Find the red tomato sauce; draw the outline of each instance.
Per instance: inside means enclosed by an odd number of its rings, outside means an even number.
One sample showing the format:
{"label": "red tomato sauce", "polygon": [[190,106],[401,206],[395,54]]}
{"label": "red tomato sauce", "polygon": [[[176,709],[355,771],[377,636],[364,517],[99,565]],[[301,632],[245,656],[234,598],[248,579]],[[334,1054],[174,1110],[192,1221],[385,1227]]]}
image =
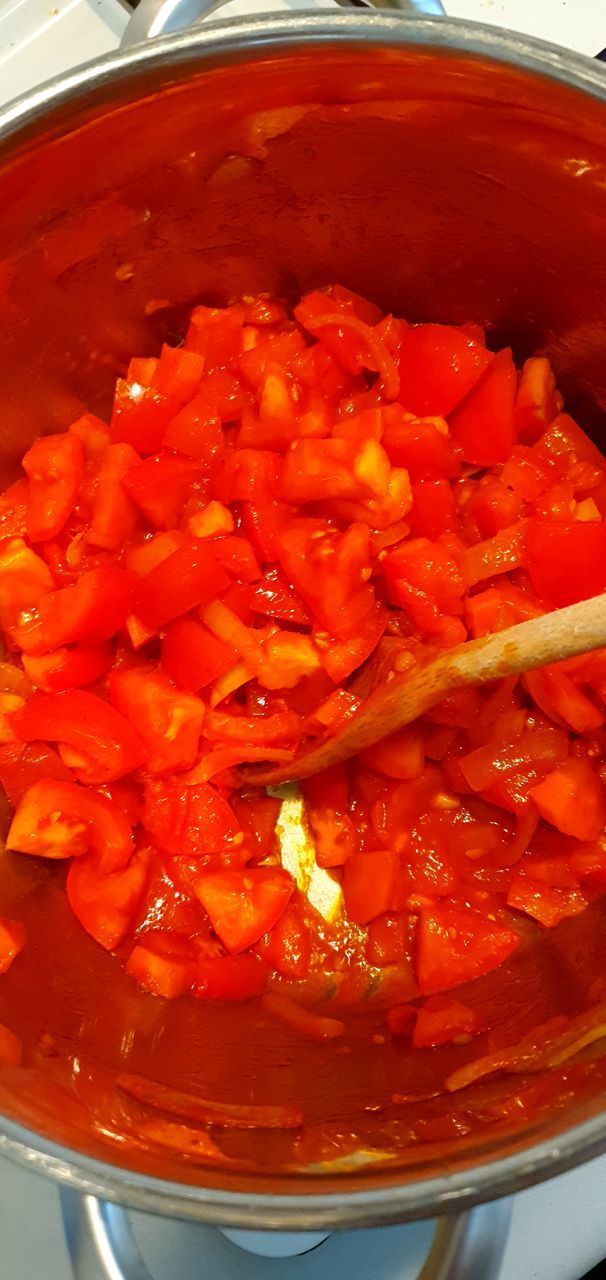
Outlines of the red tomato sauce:
{"label": "red tomato sauce", "polygon": [[[517,369],[509,350],[490,351],[479,325],[407,324],[340,286],[306,295],[292,310],[261,295],[222,309],[195,307],[183,345],[133,360],[118,383],[109,424],[84,413],[66,432],[37,439],[23,459],[24,477],[0,496],[0,625],[8,655],[0,683],[0,780],[15,811],[6,846],[18,854],[69,861],[65,891],[78,921],[99,945],[118,953],[133,981],[158,997],[237,1001],[262,995],[266,1010],[312,1039],[336,1039],[344,1024],[309,1010],[324,977],[364,971],[392,983],[386,1031],[421,1048],[468,1040],[485,1029],[482,1019],[450,992],[507,961],[532,925],[548,929],[583,910],[606,884],[605,777],[606,651],[456,694],[416,723],[302,785],[305,816],[317,869],[342,903],[341,918],[323,919],[280,854],[278,797],[238,786],[237,765],[260,760],[288,763],[302,746],[338,731],[376,680],[413,667],[428,655],[606,589],[606,460],[564,408],[548,360],[536,356]],[[27,939],[20,921],[0,918],[0,975],[16,960]]]}

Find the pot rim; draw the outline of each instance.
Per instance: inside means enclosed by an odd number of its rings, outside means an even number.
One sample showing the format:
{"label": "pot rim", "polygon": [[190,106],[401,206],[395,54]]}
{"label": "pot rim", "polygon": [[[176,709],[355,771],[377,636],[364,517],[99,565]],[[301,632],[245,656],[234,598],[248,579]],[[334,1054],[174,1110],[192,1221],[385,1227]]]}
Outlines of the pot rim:
{"label": "pot rim", "polygon": [[[606,1112],[508,1156],[484,1160],[469,1169],[398,1184],[386,1163],[386,1184],[373,1188],[356,1188],[324,1193],[318,1176],[318,1191],[297,1193],[241,1191],[207,1188],[141,1174],[68,1148],[0,1115],[0,1153],[79,1191],[145,1211],[242,1228],[300,1230],[374,1226],[458,1212],[486,1200],[513,1193],[606,1152]],[[167,67],[209,66],[300,48],[324,44],[382,47],[410,45],[465,53],[503,63],[606,101],[606,71],[601,64],[540,40],[498,30],[484,24],[438,18],[418,18],[375,11],[339,12],[324,11],[223,20],[96,59],[12,101],[0,113],[0,146],[20,145],[50,113],[80,102],[91,102],[113,85],[137,92],[139,78]],[[69,133],[69,124],[63,116],[59,131]]]}

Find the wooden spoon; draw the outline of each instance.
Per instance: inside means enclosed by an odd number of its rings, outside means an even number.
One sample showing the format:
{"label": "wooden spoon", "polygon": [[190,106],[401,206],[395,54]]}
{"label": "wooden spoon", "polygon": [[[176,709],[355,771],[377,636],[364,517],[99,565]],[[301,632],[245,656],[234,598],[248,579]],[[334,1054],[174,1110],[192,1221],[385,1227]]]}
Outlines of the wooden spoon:
{"label": "wooden spoon", "polygon": [[594,650],[606,645],[606,598],[604,594],[515,625],[498,633],[467,642],[445,651],[415,669],[402,673],[394,671],[366,698],[359,710],[340,732],[296,756],[290,764],[276,766],[242,766],[238,772],[241,781],[258,785],[273,785],[310,776],[332,765],[347,759],[415,720],[438,703],[461,688],[490,682]]}

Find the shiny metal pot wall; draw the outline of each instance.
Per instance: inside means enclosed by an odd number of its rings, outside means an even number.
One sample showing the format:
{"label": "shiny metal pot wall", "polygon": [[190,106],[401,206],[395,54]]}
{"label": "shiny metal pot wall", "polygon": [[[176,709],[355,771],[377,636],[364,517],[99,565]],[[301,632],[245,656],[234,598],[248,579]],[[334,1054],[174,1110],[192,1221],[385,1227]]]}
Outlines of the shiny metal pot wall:
{"label": "shiny metal pot wall", "polygon": [[[191,303],[264,289],[288,296],[335,278],[414,319],[482,320],[520,355],[539,348],[549,351],[569,402],[598,433],[606,403],[606,84],[603,68],[555,49],[466,24],[365,13],[325,13],[231,22],[154,42],[97,62],[7,108],[0,118],[0,448],[5,479],[34,434],[64,426],[85,406],[107,413],[113,380],[131,353],[151,351],[178,334]],[[25,1043],[27,1068],[0,1078],[0,1147],[75,1186],[131,1205],[239,1225],[304,1228],[369,1224],[453,1211],[508,1192],[596,1153],[606,1145],[599,1095],[569,1096],[550,1116],[433,1147],[409,1147],[387,1105],[393,1093],[407,1091],[418,1067],[387,1043],[379,1054],[367,1031],[378,1016],[373,1005],[350,1013],[350,1057],[297,1043],[286,1029],[268,1026],[252,1003],[229,1013],[183,1000],[166,1005],[135,990],[114,961],[85,937],[67,911],[58,873],[6,858],[0,883],[0,910],[25,918],[31,942],[0,988],[0,1016]],[[267,1101],[300,1097],[314,1133],[349,1135],[348,1158],[312,1168],[278,1137],[241,1134],[231,1163],[210,1168],[138,1138],[114,1083],[124,1069],[213,1097]],[[600,906],[544,936],[486,982],[486,990],[511,1037],[557,1011],[582,1008],[606,956],[606,910]]]}

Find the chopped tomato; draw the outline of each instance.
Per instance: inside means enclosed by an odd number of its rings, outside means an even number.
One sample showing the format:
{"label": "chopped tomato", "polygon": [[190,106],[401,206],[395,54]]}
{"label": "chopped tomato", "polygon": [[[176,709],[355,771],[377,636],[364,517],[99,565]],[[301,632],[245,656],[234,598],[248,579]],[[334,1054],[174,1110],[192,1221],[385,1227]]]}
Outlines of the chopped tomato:
{"label": "chopped tomato", "polygon": [[532,789],[533,801],[543,818],[565,834],[580,840],[594,840],[600,835],[606,822],[606,792],[601,780],[592,769],[587,761],[571,758],[561,763]]}
{"label": "chopped tomato", "polygon": [[400,400],[408,410],[420,415],[433,414],[448,415],[477,382],[483,371],[490,365],[494,358],[486,348],[459,329],[448,325],[423,324],[409,327],[402,336],[398,361],[401,381]]}
{"label": "chopped tomato", "polygon": [[484,975],[500,965],[509,957],[519,944],[519,937],[513,930],[474,911],[445,904],[422,910],[419,917],[417,943],[417,980],[422,994],[431,994],[445,991]]}
{"label": "chopped tomato", "polygon": [[198,606],[202,606],[224,591],[229,586],[229,577],[206,543],[186,540],[180,547],[154,567],[141,580],[136,597],[136,610],[143,621],[153,628],[160,628],[170,621],[187,613]]}
{"label": "chopped tomato", "polygon": [[166,429],[181,407],[180,401],[177,397],[160,392],[156,387],[146,386],[137,381],[119,379],[117,383],[110,427],[111,440],[115,443],[127,443],[140,453],[156,453],[162,445]]}
{"label": "chopped tomato", "polygon": [[483,1019],[473,1010],[449,996],[436,995],[430,997],[418,1011],[412,1035],[413,1048],[429,1048],[444,1044],[465,1044],[484,1029]]}
{"label": "chopped tomato", "polygon": [[209,957],[202,954],[198,962],[194,984],[193,993],[197,998],[205,1000],[245,1000],[261,994],[267,982],[268,970],[266,965],[260,957],[250,954]]}
{"label": "chopped tomato", "polygon": [[566,918],[580,913],[588,906],[587,898],[577,889],[556,887],[535,881],[521,869],[513,878],[507,896],[508,905],[526,913],[547,928],[553,927]]}
{"label": "chopped tomato", "polygon": [[21,797],[7,837],[7,848],[41,857],[60,859],[80,856],[90,850],[90,860],[102,875],[120,868],[128,862],[133,849],[131,826],[121,811],[103,795],[74,783],[45,778],[30,787]]}
{"label": "chopped tomato", "polygon": [[174,347],[164,344],[153,372],[152,382],[162,394],[175,397],[185,403],[191,400],[199,389],[204,370],[204,357],[196,352],[187,350],[183,347]]}
{"label": "chopped tomato", "polygon": [[84,456],[82,444],[76,435],[71,433],[42,437],[34,443],[23,459],[23,466],[29,479],[26,512],[26,525],[28,536],[33,543],[55,538],[63,528],[72,512],[84,474]]}
{"label": "chopped tomato", "polygon": [[445,615],[459,615],[462,611],[462,601],[465,585],[461,572],[448,547],[440,542],[431,542],[425,538],[415,538],[402,543],[396,550],[387,553],[382,565],[391,601],[405,611],[424,634],[431,634],[439,630],[440,620]]}
{"label": "chopped tomato", "polygon": [[71,765],[89,782],[96,784],[120,777],[139,767],[143,763],[144,755],[140,738],[125,718],[105,701],[87,691],[76,689],[54,694],[36,693],[12,718],[12,726],[17,737],[24,743],[43,740],[65,744],[72,749]]}
{"label": "chopped tomato", "polygon": [[423,480],[412,485],[413,507],[407,518],[413,535],[435,540],[442,534],[454,529],[456,522],[454,497],[450,486],[446,480]]}
{"label": "chopped tomato", "polygon": [[137,941],[126,962],[125,970],[139,985],[152,994],[168,999],[173,999],[184,994],[191,986],[195,976],[197,955],[194,943],[188,938],[169,930],[153,929],[139,935]]}
{"label": "chopped tomato", "polygon": [[535,592],[553,607],[561,607],[600,593],[606,588],[606,523],[554,523],[546,521],[532,520],[528,526],[526,542],[526,565]]}
{"label": "chopped tomato", "polygon": [[101,455],[97,490],[94,499],[90,527],[86,536],[87,542],[97,547],[113,551],[119,550],[132,534],[137,520],[137,511],[127,491],[124,479],[139,460],[135,450],[129,444],[114,444],[108,446]]}
{"label": "chopped tomato", "polygon": [[38,656],[23,654],[23,666],[33,685],[46,693],[55,693],[85,686],[99,679],[111,666],[114,655],[111,647],[107,642],[96,645],[78,646],[58,649],[49,654]]}
{"label": "chopped tomato", "polygon": [[321,521],[310,520],[293,521],[280,539],[280,559],[286,575],[309,606],[319,624],[331,634],[341,639],[348,639],[357,633],[374,609],[374,597],[369,583],[370,573],[370,547],[367,527],[360,524],[351,525],[346,534],[336,533]]}
{"label": "chopped tomato", "polygon": [[[415,722],[301,785],[301,797],[240,786],[241,766],[277,764],[296,773],[297,754],[351,726],[372,693],[395,677],[412,680],[431,656],[606,590],[606,456],[566,411],[548,359],[534,354],[516,371],[510,350],[488,351],[481,325],[410,324],[341,285],[307,293],[294,308],[263,294],[192,311],[184,341],[134,355],[116,389],[110,428],[86,412],[65,432],[37,439],[25,455],[23,476],[0,495],[0,781],[13,812],[7,846],[26,855],[68,860],[67,896],[84,928],[109,950],[121,946],[127,972],[147,992],[166,999],[236,1000],[262,995],[261,1014],[284,1022],[287,1035],[326,1041],[343,1034],[344,1024],[312,1007],[322,998],[352,1004],[368,987],[369,966],[393,1004],[421,991],[422,1007],[399,1003],[386,1017],[392,1034],[407,1034],[413,1050],[463,1042],[481,1028],[474,1007],[441,993],[489,972],[514,952],[521,930],[548,928],[584,910],[606,883],[606,649],[450,695]],[[11,919],[0,920],[0,969],[15,952]],[[319,901],[342,912],[338,929],[314,910]],[[424,1121],[422,1135],[440,1141],[448,1125]],[[47,862],[45,873],[63,883],[66,871]],[[300,849],[290,826],[302,814]],[[151,846],[135,853],[141,832]],[[284,991],[305,984],[296,1001]]]}
{"label": "chopped tomato", "polygon": [[311,933],[309,927],[305,922],[296,903],[291,902],[272,929],[257,943],[257,950],[266,963],[287,978],[303,980],[308,974],[311,960]]}
{"label": "chopped tomato", "polygon": [[368,929],[368,940],[365,954],[369,964],[379,967],[383,967],[393,964],[400,964],[409,957],[410,947],[410,933],[408,925],[408,917],[402,914],[387,913],[376,917],[370,922]]}
{"label": "chopped tomato", "polygon": [[545,357],[532,357],[524,363],[515,401],[515,421],[517,437],[521,440],[533,444],[557,415],[560,407],[556,390],[555,378],[549,360]]}
{"label": "chopped tomato", "polygon": [[197,856],[220,850],[242,838],[239,822],[226,799],[213,786],[203,782],[193,785],[186,785],[178,781],[155,780],[146,783],[142,823],[151,838],[158,847],[170,853]]}
{"label": "chopped tomato", "polygon": [[129,863],[121,869],[105,874],[101,873],[93,855],[77,858],[71,865],[67,874],[66,889],[71,908],[83,928],[102,946],[107,950],[113,951],[122,943],[135,921],[145,892],[150,870],[150,851],[142,849],[134,853]]}
{"label": "chopped tomato", "polygon": [[504,349],[494,356],[480,378],[450,416],[450,425],[453,439],[460,448],[466,461],[481,466],[491,466],[506,461],[516,441],[514,409],[517,381],[515,368],[510,350]]}
{"label": "chopped tomato", "polygon": [[395,732],[361,753],[360,760],[369,768],[390,778],[405,780],[420,776],[423,772],[424,760],[423,740],[421,732],[414,726]]}
{"label": "chopped tomato", "polygon": [[157,529],[170,530],[177,524],[186,499],[200,479],[200,468],[194,462],[165,453],[153,455],[135,463],[124,475],[124,486],[129,497],[152,527]]}
{"label": "chopped tomato", "polygon": [[230,953],[235,954],[245,950],[273,928],[286,908],[294,888],[292,878],[282,869],[258,868],[205,875],[201,876],[196,886],[196,894],[209,916],[212,926]]}
{"label": "chopped tomato", "polygon": [[162,642],[162,665],[168,676],[183,688],[196,692],[213,682],[232,667],[237,657],[235,650],[212,634],[206,627],[191,618],[183,618],[175,621],[168,627]]}
{"label": "chopped tomato", "polygon": [[343,890],[346,909],[351,919],[360,924],[366,924],[383,913],[396,910],[400,904],[401,879],[402,873],[400,855],[394,851],[387,849],[379,849],[368,852],[355,853],[347,860],[344,871]]}
{"label": "chopped tomato", "polygon": [[389,406],[381,411],[380,427],[382,444],[392,464],[407,469],[413,482],[457,479],[461,472],[460,458],[451,439],[446,421],[440,417],[416,418],[399,410],[398,406]]}
{"label": "chopped tomato", "polygon": [[26,545],[23,538],[5,538],[0,543],[0,620],[4,629],[12,631],[23,612],[28,614],[38,606],[44,596],[53,590],[54,582],[53,575],[44,560]]}
{"label": "chopped tomato", "polygon": [[117,568],[93,569],[83,572],[76,583],[45,594],[30,615],[22,615],[13,631],[15,642],[27,653],[40,654],[74,643],[94,643],[111,638],[121,629],[130,610],[134,582],[133,575],[125,569]]}
{"label": "chopped tomato", "polygon": [[42,780],[68,782],[73,782],[73,775],[52,747],[42,743],[23,744],[14,742],[0,747],[0,782],[11,804],[17,806],[22,796],[33,784]]}
{"label": "chopped tomato", "polygon": [[152,667],[125,667],[114,670],[110,677],[109,686],[111,702],[136,730],[144,751],[145,766],[150,773],[155,774],[190,768],[195,761],[206,710],[203,702],[192,694],[176,690],[166,676]]}

